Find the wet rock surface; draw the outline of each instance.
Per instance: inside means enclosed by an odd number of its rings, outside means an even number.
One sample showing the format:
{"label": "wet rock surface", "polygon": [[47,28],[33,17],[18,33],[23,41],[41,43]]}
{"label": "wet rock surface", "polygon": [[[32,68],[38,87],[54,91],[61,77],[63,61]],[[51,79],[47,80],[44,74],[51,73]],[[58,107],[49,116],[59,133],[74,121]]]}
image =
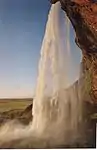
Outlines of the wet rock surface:
{"label": "wet rock surface", "polygon": [[18,120],[22,123],[26,125],[26,124],[30,124],[29,123],[32,119],[32,104],[31,104],[24,110],[22,110],[18,109],[20,110],[16,109],[18,110],[13,110],[2,112],[0,114],[0,125],[1,125],[11,120],[15,120],[13,119]]}

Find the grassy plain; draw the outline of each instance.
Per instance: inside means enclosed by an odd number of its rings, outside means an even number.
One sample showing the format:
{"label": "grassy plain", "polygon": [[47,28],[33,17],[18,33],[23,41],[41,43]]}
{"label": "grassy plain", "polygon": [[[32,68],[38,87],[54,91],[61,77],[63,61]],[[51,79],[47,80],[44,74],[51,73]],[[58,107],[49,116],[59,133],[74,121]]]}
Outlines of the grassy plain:
{"label": "grassy plain", "polygon": [[3,112],[13,110],[23,110],[31,104],[32,104],[32,98],[26,98],[24,99],[0,99],[0,112]]}

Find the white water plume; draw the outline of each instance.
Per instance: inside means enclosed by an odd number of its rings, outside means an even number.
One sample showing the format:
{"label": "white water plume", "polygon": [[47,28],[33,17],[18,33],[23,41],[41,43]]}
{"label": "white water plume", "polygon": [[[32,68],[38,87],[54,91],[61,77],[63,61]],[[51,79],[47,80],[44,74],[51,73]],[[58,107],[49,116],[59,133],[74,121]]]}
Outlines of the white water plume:
{"label": "white water plume", "polygon": [[[79,123],[81,119],[81,99],[79,99],[79,95],[78,84],[70,90],[65,90],[67,89],[69,80],[67,71],[69,67],[71,59],[70,54],[70,44],[67,40],[69,38],[70,26],[70,25],[67,19],[66,18],[67,25],[66,43],[66,47],[64,47],[64,44],[61,35],[61,31],[62,33],[60,26],[61,22],[60,17],[60,12],[61,8],[58,2],[57,4],[52,6],[49,14],[48,21],[46,26],[46,30],[42,46],[41,53],[41,58],[39,64],[39,74],[37,83],[36,96],[35,101],[34,99],[33,116],[34,116],[33,121],[33,126],[35,130],[35,127],[37,132],[42,133],[48,134],[52,137],[56,138],[60,137],[60,138],[59,142],[61,140],[65,142],[72,140],[72,137],[75,137],[76,133],[78,130]],[[68,133],[72,133],[72,136],[71,135],[68,138]]]}
{"label": "white water plume", "polygon": [[[68,55],[65,53],[68,53],[68,49],[65,51],[64,52],[62,38],[61,36],[60,21],[60,6],[58,2],[57,4],[52,6],[50,11],[47,24],[44,38],[41,50],[41,58],[39,64],[39,74],[37,83],[36,96],[36,97],[34,101],[33,113],[35,126],[40,126],[36,128],[44,128],[43,125],[47,125],[44,122],[48,121],[50,116],[45,116],[46,114],[44,113],[47,113],[47,115],[52,115],[51,111],[55,111],[52,105],[55,105],[52,103],[56,103],[56,105],[58,105],[59,101],[56,97],[59,95],[59,91],[60,91],[66,88],[68,83],[68,79],[66,74],[68,60]],[[59,107],[60,106],[55,106],[58,107],[59,110]]]}
{"label": "white water plume", "polygon": [[[52,5],[48,18],[44,39],[42,45],[41,52],[41,56],[39,64],[39,73],[37,83],[36,96],[34,100],[32,112],[33,116],[33,120],[31,124],[29,126],[25,127],[15,125],[14,127],[13,127],[8,124],[2,128],[1,127],[0,136],[0,141],[9,141],[13,139],[17,139],[26,137],[31,137],[35,136],[40,137],[46,139],[48,139],[51,144],[51,145],[56,144],[70,144],[70,142],[74,140],[74,139],[78,134],[79,124],[81,120],[81,105],[81,100],[79,87],[78,83],[74,86],[69,89],[66,87],[68,87],[68,83],[69,81],[67,71],[69,66],[70,58],[68,54],[70,54],[70,43],[67,42],[67,47],[64,47],[63,38],[68,38],[68,36],[62,37],[62,32],[60,26],[61,22],[60,18],[60,14],[61,8],[59,3],[54,4],[56,5]],[[67,27],[68,31],[67,32],[68,35],[70,29]]]}

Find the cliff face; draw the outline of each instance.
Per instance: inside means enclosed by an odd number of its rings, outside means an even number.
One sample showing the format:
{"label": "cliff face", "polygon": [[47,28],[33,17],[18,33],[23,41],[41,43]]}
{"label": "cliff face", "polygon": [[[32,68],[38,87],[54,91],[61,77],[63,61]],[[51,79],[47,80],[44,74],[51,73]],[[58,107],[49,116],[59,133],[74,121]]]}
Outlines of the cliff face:
{"label": "cliff face", "polygon": [[[91,97],[93,103],[97,103],[97,2],[94,1],[96,0],[60,0],[61,6],[64,11],[65,11],[73,26],[76,33],[76,36],[75,41],[78,46],[82,51],[82,65],[84,78],[85,84],[89,94]],[[59,0],[51,0],[52,5],[53,4],[57,2]]]}

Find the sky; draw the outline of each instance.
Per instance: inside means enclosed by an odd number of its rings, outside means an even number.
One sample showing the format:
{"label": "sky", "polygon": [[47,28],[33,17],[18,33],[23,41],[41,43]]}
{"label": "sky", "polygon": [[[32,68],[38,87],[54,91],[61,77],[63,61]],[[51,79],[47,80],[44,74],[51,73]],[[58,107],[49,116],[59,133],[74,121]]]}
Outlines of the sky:
{"label": "sky", "polygon": [[[15,97],[16,98],[21,97],[19,98],[28,97],[33,97],[33,96],[35,89],[37,79],[38,71],[38,64],[40,56],[40,51],[44,34],[47,20],[48,13],[51,6],[49,0],[0,0],[0,98],[11,98]],[[78,70],[78,66],[80,61],[80,57],[81,57],[80,51],[74,43],[74,33],[71,27],[71,31],[70,36],[71,37],[70,42],[71,44],[74,63],[74,67],[73,70],[74,74],[76,74],[76,70]]]}

